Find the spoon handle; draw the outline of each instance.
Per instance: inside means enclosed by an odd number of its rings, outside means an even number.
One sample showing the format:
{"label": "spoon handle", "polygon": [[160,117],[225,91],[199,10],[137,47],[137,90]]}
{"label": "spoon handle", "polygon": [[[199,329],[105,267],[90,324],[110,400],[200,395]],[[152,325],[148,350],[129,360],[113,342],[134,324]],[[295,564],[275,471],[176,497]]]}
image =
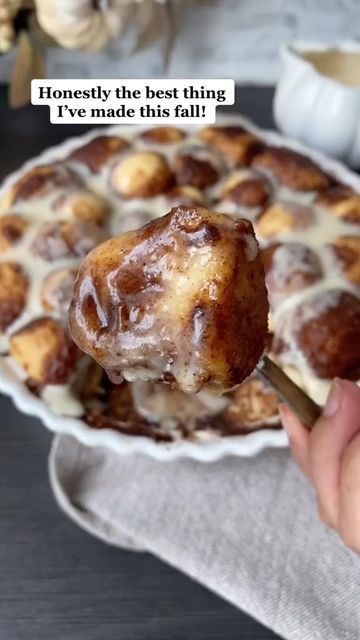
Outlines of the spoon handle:
{"label": "spoon handle", "polygon": [[260,377],[272,387],[279,396],[281,400],[290,406],[297,415],[303,424],[310,429],[321,414],[321,407],[317,404],[297,385],[286,375],[282,369],[266,356],[263,356],[257,365],[256,370]]}

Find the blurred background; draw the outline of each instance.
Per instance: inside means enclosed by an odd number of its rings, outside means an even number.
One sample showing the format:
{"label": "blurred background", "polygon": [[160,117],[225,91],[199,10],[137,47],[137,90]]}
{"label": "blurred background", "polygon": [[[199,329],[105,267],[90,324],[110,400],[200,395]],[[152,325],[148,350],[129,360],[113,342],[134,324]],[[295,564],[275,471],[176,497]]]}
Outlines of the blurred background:
{"label": "blurred background", "polygon": [[15,85],[12,98],[15,103],[26,102],[26,86],[30,76],[66,77],[73,78],[150,77],[232,77],[239,83],[274,84],[279,74],[278,44],[294,40],[318,41],[328,43],[347,40],[360,40],[360,5],[358,0],[61,0],[0,0],[0,81],[8,81]]}

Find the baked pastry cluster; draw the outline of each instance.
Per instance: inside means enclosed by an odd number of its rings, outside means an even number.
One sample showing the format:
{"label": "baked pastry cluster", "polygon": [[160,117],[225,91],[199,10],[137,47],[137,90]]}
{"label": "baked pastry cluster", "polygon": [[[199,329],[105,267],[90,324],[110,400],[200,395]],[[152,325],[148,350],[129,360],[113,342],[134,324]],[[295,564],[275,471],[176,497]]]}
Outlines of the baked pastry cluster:
{"label": "baked pastry cluster", "polygon": [[[231,125],[184,131],[168,126],[127,133],[97,135],[84,143],[79,139],[71,152],[51,163],[35,166],[13,182],[2,200],[0,224],[0,351],[17,370],[33,393],[37,393],[56,413],[79,416],[93,428],[113,428],[132,435],[146,435],[163,441],[184,437],[200,440],[278,425],[276,397],[253,375],[233,391],[220,397],[205,389],[194,395],[151,381],[112,383],[100,367],[76,347],[69,334],[67,315],[73,286],[80,263],[89,252],[105,240],[128,231],[137,239],[136,230],[176,207],[205,208],[251,220],[259,242],[269,296],[271,337],[267,350],[319,403],[324,399],[333,375],[360,378],[360,195],[305,157],[286,147],[271,146],[245,128]],[[83,313],[87,323],[98,320],[104,307],[94,296]]]}

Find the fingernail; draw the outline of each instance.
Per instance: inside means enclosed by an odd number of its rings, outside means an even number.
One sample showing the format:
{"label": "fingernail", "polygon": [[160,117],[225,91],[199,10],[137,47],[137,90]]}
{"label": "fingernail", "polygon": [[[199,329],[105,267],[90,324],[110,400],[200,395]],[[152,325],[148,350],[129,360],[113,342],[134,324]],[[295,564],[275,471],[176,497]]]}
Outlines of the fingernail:
{"label": "fingernail", "polygon": [[324,417],[333,417],[338,410],[340,406],[341,400],[341,395],[342,387],[340,378],[335,378],[332,383],[325,405],[322,413]]}

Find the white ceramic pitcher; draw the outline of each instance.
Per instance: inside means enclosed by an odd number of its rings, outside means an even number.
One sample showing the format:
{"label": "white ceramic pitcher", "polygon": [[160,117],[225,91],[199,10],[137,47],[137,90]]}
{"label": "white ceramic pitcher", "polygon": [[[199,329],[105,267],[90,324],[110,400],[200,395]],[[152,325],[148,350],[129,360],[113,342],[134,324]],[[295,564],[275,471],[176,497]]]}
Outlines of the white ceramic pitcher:
{"label": "white ceramic pitcher", "polygon": [[309,43],[295,42],[281,47],[280,52],[283,68],[275,93],[274,104],[274,117],[278,128],[290,137],[298,139],[311,146],[340,159],[354,167],[360,167],[360,43],[348,43],[332,46]]}

